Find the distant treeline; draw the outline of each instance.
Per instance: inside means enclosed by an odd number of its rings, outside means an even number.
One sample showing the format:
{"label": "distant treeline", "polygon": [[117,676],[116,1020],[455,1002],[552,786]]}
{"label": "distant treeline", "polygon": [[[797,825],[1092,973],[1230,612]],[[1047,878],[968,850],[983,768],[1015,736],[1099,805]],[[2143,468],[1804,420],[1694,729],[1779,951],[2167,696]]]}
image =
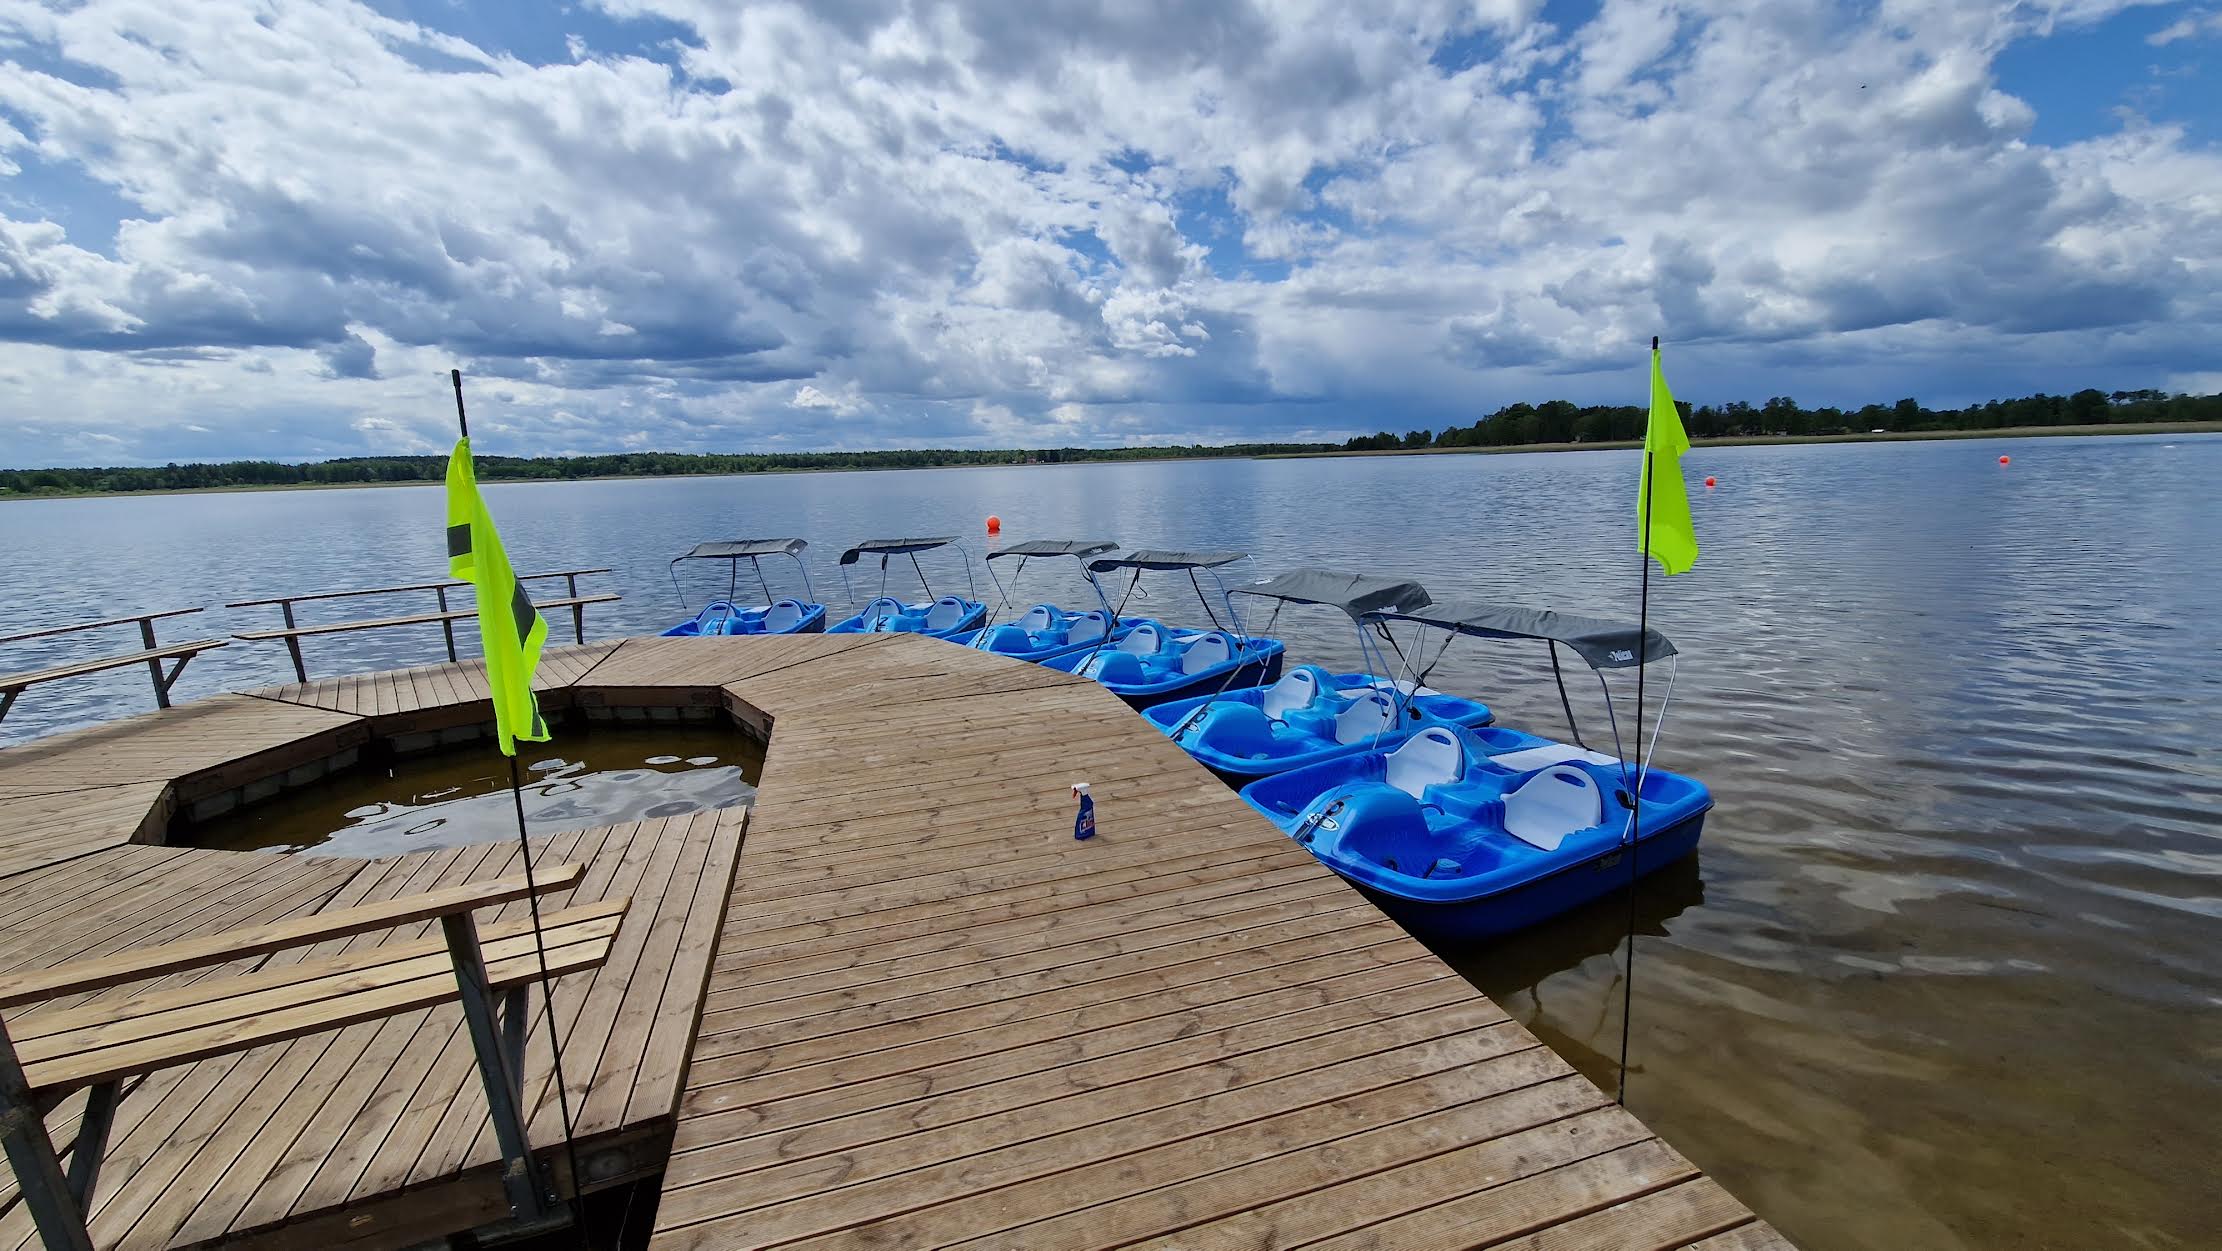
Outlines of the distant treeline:
{"label": "distant treeline", "polygon": [[[1239,445],[981,450],[927,449],[854,452],[731,454],[628,453],[608,455],[524,458],[480,455],[474,460],[478,479],[500,481],[741,474],[780,471],[907,468],[1161,459],[1184,457],[1236,457],[1339,450],[1339,445],[1324,443],[1255,443]],[[263,486],[436,482],[445,477],[445,455],[338,459],[304,464],[257,461],[75,469],[0,470],[0,492],[39,494],[152,491]]]}
{"label": "distant treeline", "polygon": [[[972,450],[942,449],[742,454],[635,453],[558,457],[479,456],[476,462],[478,478],[493,481],[741,474],[780,471],[910,468],[1217,457],[1637,440],[1644,434],[1645,410],[1636,406],[1580,406],[1562,400],[1506,406],[1468,426],[1354,437],[1343,443],[1262,443],[1147,447]],[[2172,395],[2155,390],[2105,392],[2086,390],[2064,397],[2041,394],[1958,409],[1927,409],[1911,398],[1854,409],[1802,407],[1788,397],[1775,397],[1756,407],[1744,402],[1681,408],[1692,439],[1988,429],[2018,427],[2222,420],[2222,395]],[[306,464],[254,461],[109,468],[0,470],[0,494],[72,494],[267,486],[437,482],[445,475],[446,456],[343,458]]]}
{"label": "distant treeline", "polygon": [[[1928,409],[1912,398],[1850,410],[1835,407],[1805,408],[1788,397],[1775,397],[1758,406],[1739,401],[1717,406],[1680,404],[1686,430],[1693,441],[1714,438],[1978,430],[1999,428],[2222,420],[2222,395],[2172,395],[2156,390],[2104,392],[2090,388],[2064,397],[2042,394],[1955,409]],[[1388,431],[1347,440],[1344,450],[1363,451],[1444,447],[1507,447],[1533,444],[1641,440],[1647,411],[1639,406],[1578,406],[1563,400],[1537,405],[1518,403],[1500,409],[1469,426],[1455,426],[1441,431],[1415,430],[1400,436]]]}

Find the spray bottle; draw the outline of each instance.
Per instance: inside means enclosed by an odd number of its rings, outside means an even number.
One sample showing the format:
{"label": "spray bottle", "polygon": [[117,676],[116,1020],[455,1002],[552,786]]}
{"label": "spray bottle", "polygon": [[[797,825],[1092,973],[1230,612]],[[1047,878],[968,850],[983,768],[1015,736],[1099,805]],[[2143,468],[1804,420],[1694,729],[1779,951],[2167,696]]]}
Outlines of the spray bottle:
{"label": "spray bottle", "polygon": [[1088,783],[1073,783],[1072,792],[1079,802],[1074,828],[1074,838],[1079,841],[1093,837],[1096,831],[1095,806]]}

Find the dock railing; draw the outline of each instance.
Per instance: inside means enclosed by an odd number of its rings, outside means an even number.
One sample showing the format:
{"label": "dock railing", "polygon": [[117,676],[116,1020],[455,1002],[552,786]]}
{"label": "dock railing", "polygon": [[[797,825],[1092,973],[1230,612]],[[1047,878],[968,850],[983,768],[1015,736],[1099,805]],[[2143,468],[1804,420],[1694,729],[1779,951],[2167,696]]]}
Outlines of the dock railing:
{"label": "dock railing", "polygon": [[[202,652],[227,646],[227,640],[216,638],[164,645],[156,640],[155,621],[198,613],[201,608],[187,608],[131,615],[46,628],[0,637],[0,645],[10,644],[137,623],[143,649],[14,673],[0,673],[0,719],[4,719],[24,689],[36,684],[145,663],[148,668],[159,708],[171,707],[170,690],[188,662]],[[177,662],[165,670],[165,660]]]}
{"label": "dock railing", "polygon": [[[278,606],[284,622],[284,628],[236,633],[233,637],[241,641],[281,640],[286,644],[298,681],[309,681],[300,640],[312,636],[435,624],[442,628],[448,661],[459,661],[454,623],[474,616],[474,608],[451,608],[449,593],[471,584],[452,580],[275,597],[227,603],[229,609]],[[390,617],[361,619],[301,625],[296,616],[297,604],[374,596],[427,593],[435,595],[438,611]],[[612,592],[580,595],[577,579],[584,576],[611,573],[610,568],[583,568],[518,575],[521,582],[560,578],[565,580],[565,596],[535,603],[541,610],[570,609],[575,642],[584,643],[584,611],[587,605],[620,601],[622,595]]]}

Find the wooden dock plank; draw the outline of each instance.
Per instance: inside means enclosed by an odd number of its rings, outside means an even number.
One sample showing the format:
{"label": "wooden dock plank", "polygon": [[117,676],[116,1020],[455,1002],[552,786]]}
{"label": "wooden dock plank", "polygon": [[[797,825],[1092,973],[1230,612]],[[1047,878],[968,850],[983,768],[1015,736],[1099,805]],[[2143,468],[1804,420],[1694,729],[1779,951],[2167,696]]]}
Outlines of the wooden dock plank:
{"label": "wooden dock plank", "polygon": [[[1665,1149],[1604,1096],[1107,694],[1066,674],[1015,673],[999,658],[905,639],[800,662],[790,645],[758,677],[733,679],[728,694],[773,719],[772,746],[709,986],[657,1222],[657,1248],[929,1245],[1107,1247],[1203,1234],[1215,1245],[1286,1246],[1259,1212],[1314,1241],[1382,1228],[1422,1235],[1428,1211],[1453,1231],[1465,1214],[1447,1206],[1484,1187],[1507,1187],[1622,1151]],[[1642,1197],[1628,1183],[1593,1192],[1554,1179],[1546,1230]],[[1095,786],[1101,834],[1089,845],[1070,842],[1071,780]],[[1703,1231],[1704,1195],[1671,1211],[1646,1209],[1661,1232]],[[1365,1173],[1385,1179],[1371,1205],[1312,1196],[1363,1184]],[[628,659],[653,674],[659,648],[650,644]],[[1655,1190],[1686,1177],[1677,1156]]]}
{"label": "wooden dock plank", "polygon": [[[1086,1235],[1106,1244],[1129,1240],[1135,1244],[1177,1246],[1193,1251],[1239,1251],[1300,1246],[1387,1220],[1452,1198],[1489,1189],[1651,1138],[1638,1122],[1610,1108],[1594,1086],[1563,1078],[1429,1111],[1409,1119],[1247,1163],[1212,1161],[1227,1166],[1119,1203],[1084,1207],[1010,1232],[1007,1238],[1041,1246]],[[1249,1204],[1255,1194],[1278,1192],[1292,1197],[1260,1207]]]}
{"label": "wooden dock plank", "polygon": [[169,812],[170,788],[166,780],[150,781],[0,799],[0,878],[49,867],[91,853],[147,840],[159,831]]}
{"label": "wooden dock plank", "polygon": [[[568,1103],[588,1143],[673,1135],[654,1237],[658,1248],[881,1245],[1258,1247],[1683,1246],[1739,1251],[1788,1245],[1106,692],[1084,679],[931,640],[894,635],[636,640],[548,650],[539,684],[587,707],[722,707],[771,742],[756,806],[536,838],[536,858],[580,858],[587,873],[543,908],[632,894],[609,964],[557,984]],[[146,846],[185,777],[230,785],[291,752],[479,718],[487,695],[481,666],[470,661],[270,688],[0,751],[0,972],[516,871],[516,847],[501,843],[365,863]],[[94,1219],[99,1246],[153,1250],[205,1243],[388,1245],[489,1220],[501,1210],[474,1063],[453,1009],[428,1009],[153,1075],[124,1099]],[[535,994],[524,1086],[542,1151],[559,1138],[546,1005]],[[1072,841],[1069,782],[1092,783],[1102,814],[1096,840]],[[422,924],[267,957],[272,964],[430,934]],[[0,1216],[0,1249],[35,1242],[20,1203]],[[524,916],[521,900],[481,918]]]}
{"label": "wooden dock plank", "polygon": [[14,745],[0,752],[0,797],[14,797],[135,782],[178,780],[299,744],[328,740],[334,750],[350,736],[361,739],[359,719],[348,714],[263,700],[244,695],[222,695]]}
{"label": "wooden dock plank", "polygon": [[[246,693],[264,699],[364,717],[382,718],[428,710],[488,702],[482,661],[467,660],[262,688]],[[621,647],[618,641],[545,648],[534,689],[545,692],[565,689]]]}

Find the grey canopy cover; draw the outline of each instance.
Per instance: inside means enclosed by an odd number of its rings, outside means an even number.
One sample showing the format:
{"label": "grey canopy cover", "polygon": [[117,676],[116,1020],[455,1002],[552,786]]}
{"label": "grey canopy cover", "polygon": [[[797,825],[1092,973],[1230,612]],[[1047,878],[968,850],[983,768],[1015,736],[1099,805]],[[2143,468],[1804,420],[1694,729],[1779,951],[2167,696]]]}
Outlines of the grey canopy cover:
{"label": "grey canopy cover", "polygon": [[1117,542],[1109,540],[1076,540],[1038,539],[1017,543],[989,553],[986,558],[990,560],[1008,556],[1031,557],[1075,556],[1083,560],[1117,548]]}
{"label": "grey canopy cover", "polygon": [[1337,607],[1354,618],[1369,613],[1403,612],[1423,608],[1432,602],[1430,594],[1416,582],[1369,575],[1355,575],[1320,569],[1302,569],[1285,572],[1265,581],[1233,589],[1238,593],[1291,602]]}
{"label": "grey canopy cover", "polygon": [[1120,557],[1095,560],[1089,566],[1094,572],[1103,573],[1123,568],[1147,569],[1155,571],[1208,568],[1229,564],[1246,558],[1246,553],[1227,551],[1186,551],[1146,549],[1132,552]]}
{"label": "grey canopy cover", "polygon": [[808,545],[802,538],[768,538],[705,542],[678,559],[709,558],[730,558],[735,559],[778,554],[796,555]]}
{"label": "grey canopy cover", "polygon": [[1635,625],[1576,614],[1506,605],[1432,605],[1423,609],[1382,612],[1374,615],[1382,620],[1406,620],[1478,637],[1543,639],[1567,645],[1594,669],[1627,667],[1676,655],[1675,646],[1657,630],[1642,631],[1642,654],[1638,655],[1638,630]]}
{"label": "grey canopy cover", "polygon": [[862,554],[904,554],[930,550],[955,542],[954,536],[924,537],[877,539],[864,541],[843,552],[838,561],[840,565],[854,564]]}

